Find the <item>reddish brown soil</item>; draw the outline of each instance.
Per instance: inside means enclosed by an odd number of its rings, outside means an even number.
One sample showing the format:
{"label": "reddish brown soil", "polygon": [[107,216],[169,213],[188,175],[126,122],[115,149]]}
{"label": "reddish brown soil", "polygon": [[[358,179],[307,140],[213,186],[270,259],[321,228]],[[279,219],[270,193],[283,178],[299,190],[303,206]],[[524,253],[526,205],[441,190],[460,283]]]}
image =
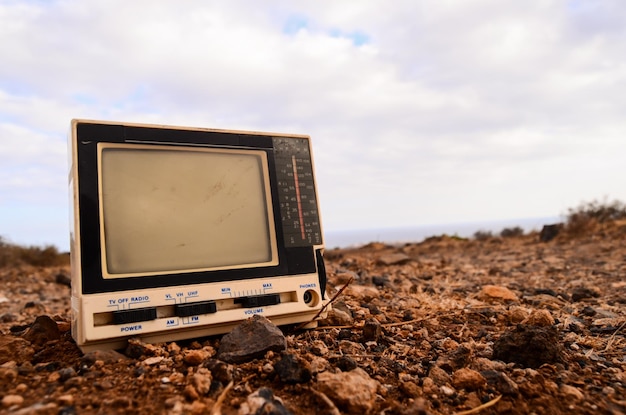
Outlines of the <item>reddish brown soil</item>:
{"label": "reddish brown soil", "polygon": [[[95,361],[84,358],[69,333],[70,293],[59,274],[68,273],[68,269],[21,267],[0,269],[0,338],[7,347],[0,347],[0,412],[53,414],[126,413],[238,413],[248,395],[261,387],[269,387],[291,412],[301,414],[357,412],[319,391],[318,374],[361,368],[376,382],[376,393],[366,411],[377,414],[448,414],[452,413],[511,414],[625,414],[626,406],[626,226],[615,225],[578,238],[559,237],[547,243],[539,242],[538,234],[478,241],[446,237],[431,238],[421,243],[396,246],[373,244],[354,249],[332,250],[326,253],[331,295],[349,282],[349,286],[336,298],[330,320],[316,330],[301,331],[285,328],[289,353],[300,358],[297,363],[310,374],[292,383],[283,381],[275,370],[281,354],[269,352],[264,358],[241,364],[216,366],[214,358],[221,337],[149,346],[140,344],[123,359],[112,363],[105,354]],[[27,331],[39,315],[51,316],[57,323],[61,338],[41,343]],[[203,389],[202,379],[211,383]]]}

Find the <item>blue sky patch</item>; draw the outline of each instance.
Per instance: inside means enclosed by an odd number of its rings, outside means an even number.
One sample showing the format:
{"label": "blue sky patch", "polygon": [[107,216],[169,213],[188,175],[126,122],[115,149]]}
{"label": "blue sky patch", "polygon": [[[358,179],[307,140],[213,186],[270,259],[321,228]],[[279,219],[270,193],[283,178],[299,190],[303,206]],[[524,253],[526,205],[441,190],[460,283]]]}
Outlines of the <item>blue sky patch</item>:
{"label": "blue sky patch", "polygon": [[368,35],[362,32],[358,31],[351,32],[347,33],[342,31],[338,29],[334,29],[330,31],[330,36],[338,38],[346,38],[351,40],[354,46],[361,46],[370,43],[370,39]]}
{"label": "blue sky patch", "polygon": [[297,34],[300,30],[308,27],[309,23],[308,19],[306,17],[298,15],[294,15],[289,17],[283,26],[282,32],[289,35],[293,35]]}

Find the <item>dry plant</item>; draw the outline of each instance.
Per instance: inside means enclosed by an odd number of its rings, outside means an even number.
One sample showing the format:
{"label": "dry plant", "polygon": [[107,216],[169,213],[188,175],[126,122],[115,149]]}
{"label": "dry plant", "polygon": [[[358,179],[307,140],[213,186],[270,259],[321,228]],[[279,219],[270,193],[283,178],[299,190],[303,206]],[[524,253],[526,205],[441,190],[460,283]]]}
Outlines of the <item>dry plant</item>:
{"label": "dry plant", "polygon": [[66,253],[60,253],[55,246],[49,245],[43,247],[33,246],[22,246],[8,242],[4,238],[0,237],[0,268],[23,265],[44,266],[57,266],[69,264],[69,255]]}

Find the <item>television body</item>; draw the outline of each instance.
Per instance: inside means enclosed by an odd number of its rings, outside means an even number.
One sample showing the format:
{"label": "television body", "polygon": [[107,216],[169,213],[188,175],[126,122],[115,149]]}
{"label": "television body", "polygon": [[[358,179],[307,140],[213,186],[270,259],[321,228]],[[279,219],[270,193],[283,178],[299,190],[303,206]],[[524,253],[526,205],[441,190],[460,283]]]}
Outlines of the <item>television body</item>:
{"label": "television body", "polygon": [[323,258],[324,247],[311,147],[310,136],[80,120],[72,120],[70,138],[71,160],[69,180],[71,200],[72,335],[82,351],[124,347],[129,337],[137,337],[147,342],[162,342],[226,333],[243,320],[260,313],[277,325],[294,324],[316,325],[316,319],[324,317],[328,300],[325,293],[326,275]]}

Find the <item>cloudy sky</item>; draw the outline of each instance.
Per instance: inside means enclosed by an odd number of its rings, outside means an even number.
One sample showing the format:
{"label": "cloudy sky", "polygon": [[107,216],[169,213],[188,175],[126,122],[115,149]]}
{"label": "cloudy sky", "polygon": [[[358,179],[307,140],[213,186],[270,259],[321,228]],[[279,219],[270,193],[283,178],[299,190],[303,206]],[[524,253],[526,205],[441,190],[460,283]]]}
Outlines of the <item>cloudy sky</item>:
{"label": "cloudy sky", "polygon": [[0,0],[0,236],[18,243],[68,245],[67,136],[71,118],[78,118],[310,134],[313,139],[320,200],[325,231],[456,223],[559,215],[583,201],[606,198],[626,201],[626,3],[621,0],[438,0],[252,1]]}

